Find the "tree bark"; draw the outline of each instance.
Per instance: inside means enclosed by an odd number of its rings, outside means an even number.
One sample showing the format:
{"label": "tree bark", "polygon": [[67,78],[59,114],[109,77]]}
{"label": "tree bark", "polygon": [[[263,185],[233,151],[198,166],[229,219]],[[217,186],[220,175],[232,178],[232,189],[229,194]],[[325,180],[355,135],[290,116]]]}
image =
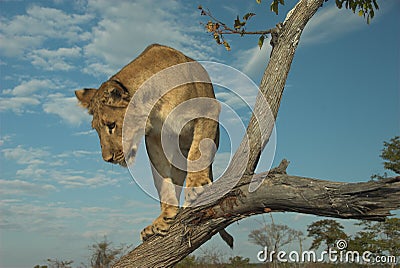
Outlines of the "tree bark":
{"label": "tree bark", "polygon": [[[382,220],[391,215],[389,211],[400,207],[400,176],[379,181],[373,181],[354,183],[335,182],[288,175],[280,168],[254,176],[244,176],[236,187],[218,201],[194,208],[182,209],[166,237],[154,236],[123,257],[114,267],[171,267],[204,243],[220,230],[235,222],[252,215],[273,212],[295,212],[323,216],[347,219]],[[262,182],[261,186],[254,192],[249,192],[249,182],[255,179]]]}
{"label": "tree bark", "polygon": [[[260,93],[257,98],[253,114],[251,118],[247,129],[247,133],[249,141],[250,155],[246,168],[246,174],[252,174],[256,167],[260,156],[263,149],[267,143],[272,132],[277,116],[287,77],[303,30],[308,22],[325,0],[300,0],[292,10],[287,15],[285,20],[282,24],[277,25],[276,32],[278,39],[272,49],[271,56],[267,67],[264,73],[259,89]],[[269,108],[259,104],[265,103],[261,100],[264,99],[269,103]],[[241,147],[236,154],[242,154]]]}
{"label": "tree bark", "polygon": [[[270,60],[261,82],[259,95],[247,130],[247,134],[235,154],[225,174],[211,187],[209,192],[201,195],[197,201],[198,206],[194,208],[181,210],[166,237],[156,236],[152,237],[119,260],[113,267],[171,267],[200,246],[221,230],[234,222],[249,216],[274,211],[286,211],[341,218],[363,219],[370,220],[382,220],[390,214],[390,210],[400,208],[400,177],[374,182],[350,183],[334,182],[287,175],[285,171],[288,162],[283,161],[279,167],[272,170],[268,173],[253,175],[261,153],[269,139],[272,132],[279,108],[287,76],[302,32],[307,23],[325,0],[300,0],[288,14],[285,20],[279,29],[278,40],[273,49]],[[253,181],[260,185],[254,191],[249,191],[249,187]],[[269,109],[263,105],[263,97],[269,104]],[[233,181],[236,186],[232,188]]]}

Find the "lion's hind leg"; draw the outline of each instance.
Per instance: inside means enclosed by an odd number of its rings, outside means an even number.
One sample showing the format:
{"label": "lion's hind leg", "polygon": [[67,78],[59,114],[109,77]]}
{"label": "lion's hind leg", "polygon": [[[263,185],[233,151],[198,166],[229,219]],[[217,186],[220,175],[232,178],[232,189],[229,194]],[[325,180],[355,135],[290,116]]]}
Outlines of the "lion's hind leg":
{"label": "lion's hind leg", "polygon": [[203,193],[206,185],[210,185],[213,179],[212,174],[212,164],[218,145],[218,133],[219,129],[218,122],[211,119],[199,118],[195,125],[193,140],[188,155],[188,169],[186,181],[185,198],[184,207],[188,206],[196,200],[199,195]]}

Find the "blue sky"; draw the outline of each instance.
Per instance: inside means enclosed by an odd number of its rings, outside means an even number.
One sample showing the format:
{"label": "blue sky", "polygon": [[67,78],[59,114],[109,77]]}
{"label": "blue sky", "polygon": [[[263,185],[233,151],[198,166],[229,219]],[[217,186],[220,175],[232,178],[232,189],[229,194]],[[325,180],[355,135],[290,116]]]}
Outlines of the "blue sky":
{"label": "blue sky", "polygon": [[[39,1],[0,1],[0,125],[0,222],[1,234],[0,267],[32,267],[49,258],[74,259],[76,265],[87,260],[89,253],[86,247],[106,235],[115,244],[124,243],[138,245],[140,230],[149,224],[159,213],[158,203],[142,191],[125,169],[103,162],[97,135],[90,127],[90,117],[76,105],[74,90],[86,87],[96,87],[134,58],[149,44],[158,43],[171,46],[198,60],[217,61],[234,67],[249,75],[258,85],[267,62],[270,48],[267,44],[261,51],[257,46],[257,37],[240,38],[228,37],[233,51],[228,52],[205,33],[198,23],[205,19],[198,14],[197,5],[210,8],[215,15],[228,22],[248,11],[258,14],[253,19],[254,28],[268,28],[283,20],[290,4],[282,9],[279,17],[269,12],[267,2],[260,6],[253,1],[167,1],[45,0]],[[399,89],[400,58],[399,17],[400,3],[395,0],[380,1],[380,8],[370,26],[361,18],[345,10],[339,10],[328,2],[319,10],[304,31],[287,82],[276,126],[276,147],[275,164],[285,157],[292,162],[287,171],[291,174],[338,181],[367,181],[372,174],[383,173],[382,161],[379,157],[383,142],[400,133],[399,116],[400,112]],[[227,256],[242,255],[254,260],[259,249],[248,242],[247,236],[250,230],[259,227],[260,217],[252,217],[228,228],[236,239],[234,252],[229,251],[217,236],[205,246],[218,246]],[[275,221],[303,231],[316,217],[291,213],[274,214]],[[259,164],[258,171],[269,169],[268,157],[263,157]],[[341,221],[351,234],[354,221]]]}

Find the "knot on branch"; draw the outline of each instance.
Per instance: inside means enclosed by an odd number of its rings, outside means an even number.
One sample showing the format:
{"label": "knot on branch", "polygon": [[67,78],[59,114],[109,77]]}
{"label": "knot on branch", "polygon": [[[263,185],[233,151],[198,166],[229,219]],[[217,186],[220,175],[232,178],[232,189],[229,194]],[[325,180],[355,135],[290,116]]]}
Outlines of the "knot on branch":
{"label": "knot on branch", "polygon": [[278,23],[275,28],[270,29],[270,33],[271,37],[270,44],[272,47],[271,56],[273,51],[273,50],[276,45],[278,44],[279,40],[279,36],[283,28],[283,24],[282,23]]}
{"label": "knot on branch", "polygon": [[283,159],[277,167],[273,168],[268,172],[271,174],[287,174],[286,170],[288,166],[290,163],[291,162],[286,159]]}
{"label": "knot on branch", "polygon": [[244,201],[243,200],[247,197],[241,189],[235,189],[228,193],[218,200],[211,204],[207,204],[202,206],[195,209],[190,212],[190,216],[185,220],[185,225],[197,225],[201,223],[212,219],[225,218],[233,216],[233,211],[235,211],[235,208],[241,205]]}

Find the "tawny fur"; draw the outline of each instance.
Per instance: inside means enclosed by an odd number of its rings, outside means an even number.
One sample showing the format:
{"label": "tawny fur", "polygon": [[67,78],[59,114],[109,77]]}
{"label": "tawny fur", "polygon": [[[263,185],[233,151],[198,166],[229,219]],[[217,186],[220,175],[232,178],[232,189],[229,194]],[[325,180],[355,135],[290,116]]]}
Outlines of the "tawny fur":
{"label": "tawny fur", "polygon": [[[87,109],[93,117],[92,126],[99,135],[102,151],[102,156],[105,161],[126,166],[122,142],[122,129],[125,113],[130,100],[142,84],[156,73],[169,67],[179,64],[194,61],[175,49],[159,45],[151,45],[134,60],[124,67],[107,81],[102,84],[99,89],[83,89],[75,92],[80,104]],[[199,171],[187,172],[173,166],[164,154],[161,142],[161,129],[171,111],[185,101],[201,97],[205,97],[215,99],[212,83],[190,83],[178,87],[170,91],[159,100],[153,108],[147,121],[145,131],[145,139],[148,155],[152,165],[153,175],[160,198],[161,204],[161,215],[140,233],[143,240],[154,234],[166,235],[178,211],[180,188],[174,185],[182,186],[186,178],[185,199],[187,203],[192,202],[203,191],[202,186],[210,184],[212,180],[211,165]],[[186,124],[179,134],[180,151],[189,161],[195,161],[201,157],[200,144],[203,139],[210,139],[218,146],[219,130],[218,121],[205,118],[198,118]],[[212,161],[216,148],[208,148],[205,152],[203,147],[202,153]],[[171,122],[179,121],[178,117],[172,118]],[[170,128],[174,128],[173,123]]]}

